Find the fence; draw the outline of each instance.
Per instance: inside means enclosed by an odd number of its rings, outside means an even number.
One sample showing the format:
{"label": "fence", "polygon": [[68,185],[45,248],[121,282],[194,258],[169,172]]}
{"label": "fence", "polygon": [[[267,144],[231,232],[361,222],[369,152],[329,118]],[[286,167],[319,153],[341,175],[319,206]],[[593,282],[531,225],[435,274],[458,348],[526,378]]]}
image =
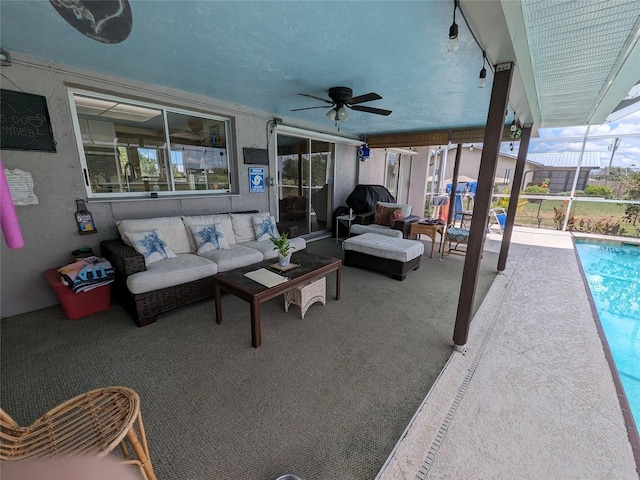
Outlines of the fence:
{"label": "fence", "polygon": [[[528,195],[520,195],[516,212],[515,225],[552,229],[575,231],[598,234],[640,238],[640,202],[627,200],[612,200],[600,198],[574,197],[571,201],[571,197]],[[496,195],[494,199],[494,205],[506,206],[508,202],[508,196]]]}
{"label": "fence", "polygon": [[[529,195],[521,194],[519,198],[514,225],[546,229],[574,231],[578,232],[636,238],[640,238],[640,201],[622,200],[615,200],[600,198],[559,196],[543,195]],[[494,194],[491,207],[502,207],[507,208],[509,201],[509,194]],[[433,207],[429,207],[430,201],[428,197],[425,206],[425,216],[433,215]]]}

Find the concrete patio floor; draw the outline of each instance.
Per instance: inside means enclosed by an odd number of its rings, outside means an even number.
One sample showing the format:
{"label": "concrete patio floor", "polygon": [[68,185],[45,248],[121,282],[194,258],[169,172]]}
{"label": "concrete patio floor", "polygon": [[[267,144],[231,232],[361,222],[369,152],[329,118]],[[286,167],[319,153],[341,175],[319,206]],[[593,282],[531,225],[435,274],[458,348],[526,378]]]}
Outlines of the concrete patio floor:
{"label": "concrete patio floor", "polygon": [[[515,227],[505,275],[498,276],[472,323],[466,351],[454,353],[376,478],[380,480],[465,478],[472,479],[637,479],[639,475],[612,377],[607,363],[569,234],[561,232]],[[485,250],[499,251],[502,236],[492,232],[485,244]]]}

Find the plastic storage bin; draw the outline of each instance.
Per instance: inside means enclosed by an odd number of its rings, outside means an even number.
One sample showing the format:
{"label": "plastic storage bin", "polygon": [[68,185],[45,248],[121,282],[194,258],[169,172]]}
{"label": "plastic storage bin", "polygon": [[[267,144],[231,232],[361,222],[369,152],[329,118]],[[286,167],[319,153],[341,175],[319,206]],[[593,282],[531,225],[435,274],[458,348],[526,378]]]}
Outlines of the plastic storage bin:
{"label": "plastic storage bin", "polygon": [[93,289],[87,292],[76,293],[70,288],[61,283],[60,277],[57,272],[57,268],[53,268],[44,272],[45,279],[54,291],[67,318],[73,320],[89,315],[108,310],[111,306],[111,298],[110,285],[104,285]]}

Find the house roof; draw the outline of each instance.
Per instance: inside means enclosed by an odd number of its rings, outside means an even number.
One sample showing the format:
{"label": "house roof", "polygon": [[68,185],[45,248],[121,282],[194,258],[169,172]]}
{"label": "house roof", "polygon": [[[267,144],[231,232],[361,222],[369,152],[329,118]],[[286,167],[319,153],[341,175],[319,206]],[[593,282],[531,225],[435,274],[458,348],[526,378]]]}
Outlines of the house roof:
{"label": "house roof", "polygon": [[527,154],[527,161],[537,162],[546,167],[559,168],[574,168],[579,165],[585,168],[600,168],[600,154],[597,152],[584,152],[581,164],[580,162],[581,156],[580,152],[570,152],[566,153],[549,153]]}
{"label": "house roof", "polygon": [[[520,121],[539,127],[602,123],[639,80],[640,48],[640,3],[636,0],[590,0],[586,2],[559,2],[555,0],[461,0],[456,16],[460,47],[456,53],[447,52],[448,34],[454,10],[454,0],[434,0],[418,2],[364,1],[164,1],[124,0],[110,4],[131,5],[131,33],[110,29],[119,37],[113,43],[97,41],[69,24],[73,21],[94,36],[111,30],[88,9],[107,2],[57,2],[19,0],[2,2],[0,45],[18,62],[30,62],[34,56],[47,60],[54,70],[60,64],[207,96],[232,105],[241,105],[300,126],[335,132],[335,123],[325,118],[329,87],[350,86],[356,96],[375,91],[384,98],[363,105],[393,111],[389,117],[349,110],[350,119],[339,128],[346,134],[396,133],[485,126],[493,79],[492,68],[487,67],[487,88],[476,87],[485,50],[489,65],[515,62],[506,124],[510,123],[515,111]],[[11,69],[3,66],[3,76],[12,81]],[[321,99],[304,97],[301,92]]]}

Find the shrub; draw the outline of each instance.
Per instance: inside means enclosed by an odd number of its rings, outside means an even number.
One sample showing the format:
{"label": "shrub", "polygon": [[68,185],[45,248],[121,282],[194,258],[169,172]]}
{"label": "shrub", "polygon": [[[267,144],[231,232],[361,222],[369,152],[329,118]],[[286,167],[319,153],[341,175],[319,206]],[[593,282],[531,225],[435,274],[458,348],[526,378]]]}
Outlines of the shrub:
{"label": "shrub", "polygon": [[604,186],[592,185],[588,185],[584,190],[584,195],[591,196],[595,196],[607,198],[611,198],[612,193],[611,188]]}
{"label": "shrub", "polygon": [[549,188],[538,185],[532,184],[528,184],[530,185],[526,187],[524,191],[527,194],[548,194],[549,192]]}

